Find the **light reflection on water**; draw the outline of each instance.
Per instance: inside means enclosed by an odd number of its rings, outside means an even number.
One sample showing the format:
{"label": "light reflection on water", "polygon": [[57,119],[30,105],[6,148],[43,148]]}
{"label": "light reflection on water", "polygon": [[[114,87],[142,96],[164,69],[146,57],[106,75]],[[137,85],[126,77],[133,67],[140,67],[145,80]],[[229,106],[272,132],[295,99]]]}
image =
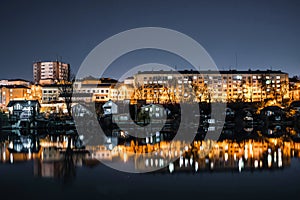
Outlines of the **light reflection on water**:
{"label": "light reflection on water", "polygon": [[[283,198],[291,199],[297,192],[300,170],[300,143],[284,136],[276,137],[245,138],[234,141],[230,139],[225,139],[218,141],[196,141],[190,144],[162,141],[158,143],[135,146],[133,142],[126,145],[117,145],[110,150],[111,146],[87,146],[83,148],[79,148],[76,135],[62,133],[56,134],[37,134],[18,135],[9,133],[3,135],[0,150],[1,159],[0,168],[1,176],[0,191],[5,191],[14,188],[20,191],[13,196],[22,198],[24,194],[32,199],[39,199],[47,193],[48,199],[121,199],[133,196],[140,197],[144,199],[160,199],[164,198],[181,199],[192,199],[195,195],[202,198],[219,199],[229,195],[233,199],[239,199],[246,194],[252,198],[268,197],[272,199]],[[135,167],[137,171],[142,171],[146,168],[160,169],[150,173],[132,174],[117,171],[106,166],[104,162],[127,166]],[[179,157],[175,162],[168,163],[168,160]],[[144,154],[144,152],[150,152],[156,150],[154,154]]]}
{"label": "light reflection on water", "polygon": [[199,141],[195,141],[191,144],[187,144],[183,142],[175,141],[170,142],[166,141],[150,144],[136,145],[133,141],[127,145],[118,145],[80,146],[78,141],[80,141],[79,137],[75,134],[36,134],[18,135],[9,133],[6,138],[2,138],[0,149],[1,161],[4,164],[17,164],[27,161],[33,161],[34,165],[33,170],[35,176],[61,178],[74,175],[77,167],[93,167],[104,163],[108,163],[112,166],[134,167],[137,172],[143,172],[148,170],[161,173],[170,173],[189,172],[193,173],[225,171],[238,172],[260,170],[271,170],[284,168],[291,166],[291,157],[300,158],[300,142],[294,141],[290,138],[286,137],[261,137],[257,139],[247,138],[239,141],[227,139],[216,141],[207,140]]}

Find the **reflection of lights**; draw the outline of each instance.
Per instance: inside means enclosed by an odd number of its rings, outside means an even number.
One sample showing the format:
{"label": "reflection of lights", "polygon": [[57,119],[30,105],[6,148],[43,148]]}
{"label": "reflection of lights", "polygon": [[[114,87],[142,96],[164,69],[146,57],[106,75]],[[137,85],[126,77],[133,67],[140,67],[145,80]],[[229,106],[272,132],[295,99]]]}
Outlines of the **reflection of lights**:
{"label": "reflection of lights", "polygon": [[214,163],[212,161],[210,164],[210,168],[213,169],[214,167]]}
{"label": "reflection of lights", "polygon": [[248,157],[248,151],[245,150],[244,155],[244,157],[247,161]]}
{"label": "reflection of lights", "polygon": [[279,168],[283,166],[282,159],[280,156],[278,159],[278,166]]}
{"label": "reflection of lights", "polygon": [[29,148],[28,157],[30,160],[32,155],[31,153],[31,150]]}
{"label": "reflection of lights", "polygon": [[157,168],[158,164],[158,159],[155,159],[155,165]]}
{"label": "reflection of lights", "polygon": [[145,166],[148,167],[149,166],[149,162],[148,157],[145,161]]}
{"label": "reflection of lights", "polygon": [[128,157],[126,153],[124,153],[124,163],[128,161]]}
{"label": "reflection of lights", "polygon": [[6,154],[7,153],[3,152],[3,161],[6,161]]}
{"label": "reflection of lights", "polygon": [[272,155],[270,154],[269,153],[267,159],[268,165],[269,169],[272,165]]}
{"label": "reflection of lights", "polygon": [[263,166],[263,163],[260,159],[260,168],[264,167]]}
{"label": "reflection of lights", "polygon": [[182,167],[183,163],[183,157],[181,155],[179,161],[179,166]]}
{"label": "reflection of lights", "polygon": [[175,164],[171,163],[169,165],[169,171],[171,174],[174,170],[174,165]]}
{"label": "reflection of lights", "polygon": [[280,147],[278,150],[278,167],[282,167],[283,163],[282,162],[282,153]]}
{"label": "reflection of lights", "polygon": [[13,155],[14,154],[10,153],[10,163],[13,163],[14,162]]}
{"label": "reflection of lights", "polygon": [[258,160],[255,160],[254,163],[254,167],[257,168],[258,168],[258,163],[259,165]]}
{"label": "reflection of lights", "polygon": [[277,160],[277,154],[275,150],[274,155],[274,161],[276,164]]}
{"label": "reflection of lights", "polygon": [[162,159],[160,159],[159,163],[159,167],[163,167],[164,165],[164,160]]}
{"label": "reflection of lights", "polygon": [[188,165],[188,160],[189,159],[185,158],[185,167],[189,166]]}
{"label": "reflection of lights", "polygon": [[152,168],[153,164],[153,159],[151,157],[150,161],[150,165]]}
{"label": "reflection of lights", "polygon": [[239,161],[238,165],[239,171],[240,173],[243,167],[244,169],[244,162],[242,158],[240,158]]}
{"label": "reflection of lights", "polygon": [[234,161],[238,160],[237,159],[237,156],[235,152],[234,154]]}
{"label": "reflection of lights", "polygon": [[195,170],[197,173],[198,169],[198,162],[196,160],[195,165]]}
{"label": "reflection of lights", "polygon": [[191,157],[190,160],[190,164],[192,167],[193,161],[193,157]]}
{"label": "reflection of lights", "polygon": [[228,153],[226,152],[224,157],[226,162],[228,161]]}

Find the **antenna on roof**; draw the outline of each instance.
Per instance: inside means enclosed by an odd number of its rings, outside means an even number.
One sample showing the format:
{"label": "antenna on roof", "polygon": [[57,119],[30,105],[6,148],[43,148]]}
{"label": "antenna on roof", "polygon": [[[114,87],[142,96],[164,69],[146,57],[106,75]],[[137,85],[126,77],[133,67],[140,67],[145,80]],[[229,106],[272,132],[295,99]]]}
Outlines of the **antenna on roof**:
{"label": "antenna on roof", "polygon": [[235,69],[237,69],[237,63],[238,65],[237,57],[237,53],[235,51]]}

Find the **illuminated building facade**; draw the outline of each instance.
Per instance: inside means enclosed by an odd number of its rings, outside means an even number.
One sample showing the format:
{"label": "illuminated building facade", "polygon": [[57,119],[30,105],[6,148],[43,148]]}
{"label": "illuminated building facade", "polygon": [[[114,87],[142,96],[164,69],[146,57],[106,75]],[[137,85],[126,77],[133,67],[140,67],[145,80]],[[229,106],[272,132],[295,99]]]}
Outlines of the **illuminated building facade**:
{"label": "illuminated building facade", "polygon": [[11,100],[23,100],[30,99],[31,95],[31,90],[30,88],[23,85],[8,85],[4,86],[0,86],[0,99],[1,107],[5,108]]}
{"label": "illuminated building facade", "polygon": [[262,71],[258,70],[254,71],[249,70],[245,71],[230,70],[228,71],[190,71],[186,70],[177,72],[171,71],[152,71],[140,72],[135,75],[135,88],[137,88],[136,92],[140,98],[153,101],[159,97],[162,101],[161,102],[169,101],[174,102],[186,101],[209,102],[229,102],[233,101],[254,102],[262,101],[266,99],[274,99],[281,102],[285,99],[289,99],[289,83],[288,74],[280,71],[274,71],[270,70]]}
{"label": "illuminated building facade", "polygon": [[40,81],[47,80],[51,80],[56,81],[54,80],[65,81],[69,81],[70,71],[70,66],[69,64],[57,61],[44,61],[42,62],[35,62],[33,65],[33,73],[34,83],[40,83]]}

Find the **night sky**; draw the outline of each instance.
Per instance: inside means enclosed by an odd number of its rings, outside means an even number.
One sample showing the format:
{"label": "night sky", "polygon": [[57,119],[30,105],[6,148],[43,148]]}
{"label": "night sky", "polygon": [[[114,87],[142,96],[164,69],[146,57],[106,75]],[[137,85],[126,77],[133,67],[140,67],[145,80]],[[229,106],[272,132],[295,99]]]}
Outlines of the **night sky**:
{"label": "night sky", "polygon": [[[141,27],[163,27],[179,31],[191,37],[200,43],[212,57],[220,70],[235,69],[241,70],[254,69],[273,69],[288,72],[291,76],[300,74],[300,1],[284,0],[280,1],[260,0],[245,1],[239,0],[218,1],[214,0],[187,1],[167,0],[150,1],[146,0],[118,1],[111,0],[103,1],[55,1],[31,1],[2,0],[0,7],[0,35],[1,79],[20,78],[32,80],[32,62],[40,60],[62,60],[71,64],[72,70],[75,74],[89,52],[101,42],[113,35],[129,29]],[[133,66],[144,63],[153,62],[163,63],[172,66],[176,65],[180,70],[188,67],[186,63],[157,51],[146,51],[123,57],[116,61],[106,75],[115,78],[120,76]]]}

